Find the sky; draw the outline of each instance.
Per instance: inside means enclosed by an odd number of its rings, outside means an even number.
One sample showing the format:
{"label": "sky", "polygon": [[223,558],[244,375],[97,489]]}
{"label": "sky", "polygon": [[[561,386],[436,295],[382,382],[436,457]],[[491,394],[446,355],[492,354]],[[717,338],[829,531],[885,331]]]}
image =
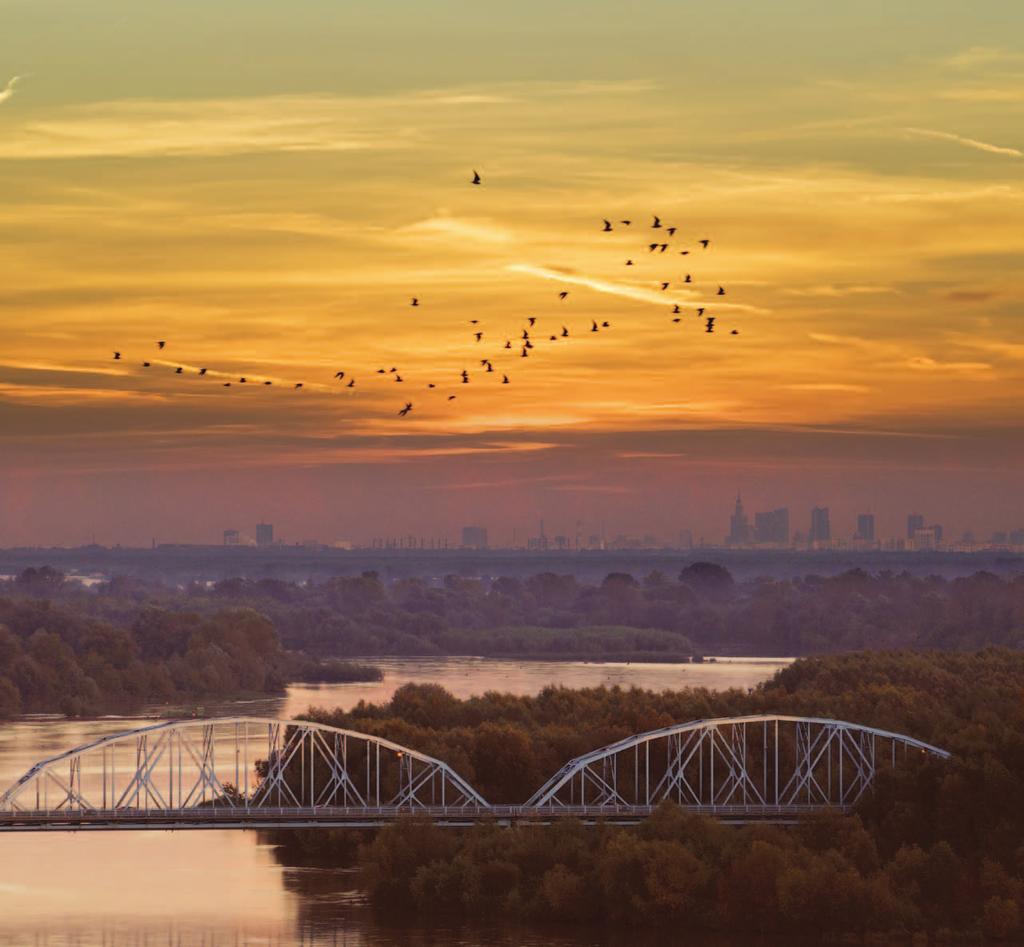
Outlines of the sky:
{"label": "sky", "polygon": [[[222,530],[271,519],[287,540],[449,535],[478,522],[500,543],[535,532],[627,533],[722,538],[737,489],[751,511],[789,505],[794,529],[805,529],[810,505],[829,505],[836,535],[853,535],[855,513],[876,512],[882,534],[898,534],[912,509],[958,533],[1024,526],[1024,187],[1024,7],[999,1],[823,4],[818,0],[468,3],[187,0],[141,4],[117,0],[0,0],[0,545],[219,541]],[[667,253],[648,253],[653,215],[678,228]],[[517,345],[530,315],[536,346],[524,360]],[[716,317],[715,333],[704,333],[698,306]]]}

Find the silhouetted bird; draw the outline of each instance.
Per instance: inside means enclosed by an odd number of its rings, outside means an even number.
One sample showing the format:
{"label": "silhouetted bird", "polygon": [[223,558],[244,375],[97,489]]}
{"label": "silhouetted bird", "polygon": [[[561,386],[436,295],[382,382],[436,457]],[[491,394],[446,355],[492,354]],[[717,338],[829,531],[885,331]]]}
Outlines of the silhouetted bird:
{"label": "silhouetted bird", "polygon": [[672,322],[677,324],[681,322],[681,318],[680,317],[672,318]]}
{"label": "silhouetted bird", "polygon": [[151,363],[147,361],[142,362],[142,367],[147,368],[151,367]]}
{"label": "silhouetted bird", "polygon": [[507,375],[503,375],[502,382],[502,384],[510,384],[509,379]]}
{"label": "silhouetted bird", "polygon": [[568,291],[561,291],[559,294],[559,299],[564,300],[569,295]]}
{"label": "silhouetted bird", "polygon": [[462,369],[461,376],[462,383],[468,383],[469,379],[468,372]]}
{"label": "silhouetted bird", "polygon": [[433,389],[437,386],[433,383],[428,383],[427,386],[428,389]]}
{"label": "silhouetted bird", "polygon": [[735,329],[733,329],[730,334],[733,335],[739,335],[739,331]]}
{"label": "silhouetted bird", "polygon": [[632,222],[631,220],[622,220],[619,222],[626,226],[630,226]]}
{"label": "silhouetted bird", "polygon": [[721,286],[719,286],[717,293],[718,296],[722,296],[726,295],[726,293],[725,289]]}
{"label": "silhouetted bird", "polygon": [[389,369],[389,373],[395,373],[397,372],[397,368],[396,367],[392,367]]}
{"label": "silhouetted bird", "polygon": [[296,383],[294,386],[294,390],[302,389],[304,386],[304,384],[300,382],[301,383]]}
{"label": "silhouetted bird", "polygon": [[208,369],[204,367],[200,368],[198,373],[200,377],[205,376],[207,373]]}
{"label": "silhouetted bird", "polygon": [[351,379],[346,386],[347,388],[351,388],[355,387],[355,380]]}
{"label": "silhouetted bird", "polygon": [[609,328],[610,326],[610,322],[604,320],[601,324],[602,328]]}
{"label": "silhouetted bird", "polygon": [[603,228],[603,232],[611,232],[613,228],[612,227],[610,221],[604,218],[603,224],[604,224]]}
{"label": "silhouetted bird", "polygon": [[482,181],[480,176],[474,168],[472,182],[473,185],[481,185]]}
{"label": "silhouetted bird", "polygon": [[506,340],[506,342],[504,346],[505,349],[511,349],[512,345],[510,340]]}
{"label": "silhouetted bird", "polygon": [[179,374],[183,374],[183,367],[178,366],[180,367],[177,367],[175,373],[181,375]]}
{"label": "silhouetted bird", "polygon": [[557,341],[557,337],[558,338],[556,335],[552,335],[549,337],[549,341]]}
{"label": "silhouetted bird", "polygon": [[241,377],[238,382],[243,384],[247,382],[247,381],[246,377]]}
{"label": "silhouetted bird", "polygon": [[483,334],[482,332],[475,332],[474,335],[477,342],[479,342],[482,340]]}
{"label": "silhouetted bird", "polygon": [[120,352],[116,350],[113,354],[113,359],[116,360],[121,360],[122,357]]}
{"label": "silhouetted bird", "polygon": [[688,284],[692,282],[692,279],[691,274],[686,274],[684,281],[684,282]]}
{"label": "silhouetted bird", "polygon": [[529,353],[528,352],[527,348],[524,346],[521,351],[521,357],[523,358],[527,358]]}
{"label": "silhouetted bird", "polygon": [[702,317],[706,311],[704,307],[701,307],[697,309],[697,316]]}
{"label": "silhouetted bird", "polygon": [[680,308],[678,304],[675,304],[673,310],[673,314],[677,314],[680,313]]}
{"label": "silhouetted bird", "polygon": [[652,229],[657,229],[662,227],[662,225],[659,217],[656,214],[653,218]]}
{"label": "silhouetted bird", "polygon": [[402,383],[403,381],[402,377],[398,374],[396,374],[393,380],[397,383]]}
{"label": "silhouetted bird", "polygon": [[407,402],[403,408],[398,412],[399,416],[405,416],[411,411],[413,406],[411,402]]}
{"label": "silhouetted bird", "polygon": [[529,337],[529,331],[524,329],[521,338],[525,340],[530,338]]}
{"label": "silhouetted bird", "polygon": [[417,297],[412,297],[410,305],[414,307],[420,306],[419,305],[419,301]]}
{"label": "silhouetted bird", "polygon": [[655,243],[650,243],[648,247],[649,252],[652,252],[658,248],[659,244]]}
{"label": "silhouetted bird", "polygon": [[667,232],[670,236],[674,236],[677,230],[678,229],[674,226],[667,228]]}
{"label": "silhouetted bird", "polygon": [[667,250],[668,246],[667,242],[659,245],[659,252],[663,253]]}
{"label": "silhouetted bird", "polygon": [[564,339],[564,337],[569,337],[570,333],[567,327],[563,326],[562,329],[561,335]]}
{"label": "silhouetted bird", "polygon": [[336,372],[334,377],[339,380],[340,380],[344,379],[345,375],[345,371],[338,371],[340,372]]}
{"label": "silhouetted bird", "polygon": [[378,375],[379,374],[385,374],[387,373],[385,369],[381,368],[377,370]]}
{"label": "silhouetted bird", "polygon": [[592,326],[590,331],[593,332],[598,332],[599,328],[597,322],[592,320]]}
{"label": "silhouetted bird", "polygon": [[491,374],[494,370],[492,365],[490,361],[489,360],[486,364],[486,372]]}
{"label": "silhouetted bird", "polygon": [[662,282],[661,285],[661,290],[664,291],[668,289],[671,283],[667,282]]}
{"label": "silhouetted bird", "polygon": [[680,251],[680,255],[689,255],[690,250],[682,250],[684,251]]}
{"label": "silhouetted bird", "polygon": [[706,320],[706,333],[713,333],[714,329],[715,317],[708,317]]}
{"label": "silhouetted bird", "polygon": [[231,383],[229,382],[225,382],[223,385],[223,387],[231,387]]}
{"label": "silhouetted bird", "polygon": [[273,381],[267,380],[266,379],[263,383],[264,386],[271,386]]}
{"label": "silhouetted bird", "polygon": [[710,241],[709,239],[708,239],[701,239],[699,242],[705,250],[709,245]]}
{"label": "silhouetted bird", "polygon": [[525,349],[532,349],[533,347],[532,343],[530,340],[526,340],[524,344]]}
{"label": "silhouetted bird", "polygon": [[457,395],[451,394],[453,395],[449,395],[447,399],[449,402],[456,399]]}
{"label": "silhouetted bird", "polygon": [[470,321],[469,319],[469,324],[474,325],[480,324],[478,319],[471,319]]}
{"label": "silhouetted bird", "polygon": [[633,260],[628,258],[625,264],[627,266],[631,266],[635,265]]}
{"label": "silhouetted bird", "polygon": [[530,327],[534,326],[536,321],[536,317],[528,317],[528,322]]}
{"label": "silhouetted bird", "polygon": [[166,345],[166,341],[157,341],[158,349],[162,350],[164,349]]}

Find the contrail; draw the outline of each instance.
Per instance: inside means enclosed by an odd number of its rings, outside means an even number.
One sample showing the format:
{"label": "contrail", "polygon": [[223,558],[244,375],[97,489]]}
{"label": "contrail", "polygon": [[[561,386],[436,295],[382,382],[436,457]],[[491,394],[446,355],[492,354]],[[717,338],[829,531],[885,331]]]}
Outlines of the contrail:
{"label": "contrail", "polygon": [[10,79],[4,88],[0,92],[0,105],[6,102],[14,96],[16,85],[25,77],[16,75]]}
{"label": "contrail", "polygon": [[953,142],[963,146],[989,153],[1017,157],[1024,157],[1024,152],[1014,148],[996,145],[952,133],[935,130],[909,127],[904,129],[907,133],[923,137]]}
{"label": "contrail", "polygon": [[643,302],[657,304],[662,306],[675,304],[691,306],[697,305],[718,310],[729,310],[764,314],[770,310],[744,304],[721,301],[719,297],[715,296],[706,301],[694,295],[678,298],[671,294],[602,280],[586,276],[568,274],[555,270],[528,264],[513,264],[508,267],[510,271],[527,274],[554,281],[585,287],[595,291]]}

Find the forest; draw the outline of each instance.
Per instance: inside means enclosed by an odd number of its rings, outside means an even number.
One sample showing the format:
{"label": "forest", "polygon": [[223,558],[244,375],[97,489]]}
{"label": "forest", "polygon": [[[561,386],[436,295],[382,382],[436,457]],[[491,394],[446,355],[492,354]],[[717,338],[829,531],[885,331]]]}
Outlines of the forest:
{"label": "forest", "polygon": [[[667,804],[637,829],[562,823],[549,827],[442,829],[415,820],[382,830],[357,851],[362,880],[372,903],[387,913],[524,918],[546,921],[665,926],[685,921],[690,930],[783,934],[814,931],[843,935],[929,933],[941,939],[956,934],[997,939],[1024,936],[1024,665],[1024,653],[992,648],[970,653],[893,651],[802,659],[750,692],[547,689],[532,698],[493,693],[460,701],[437,686],[405,686],[384,706],[361,704],[348,713],[313,712],[313,719],[388,737],[447,760],[492,802],[521,802],[568,758],[633,733],[700,717],[770,711],[831,717],[902,732],[951,750],[954,758],[878,774],[874,792],[850,815],[825,814],[793,827],[762,826],[728,827]],[[352,835],[321,832],[282,836],[283,858],[345,859]]]}
{"label": "forest", "polygon": [[612,572],[597,584],[582,583],[572,576],[543,573],[530,577],[402,579],[387,583],[374,573],[299,584],[273,579],[233,579],[181,588],[119,577],[88,591],[48,567],[28,570],[0,590],[2,596],[46,598],[119,627],[131,627],[145,611],[154,609],[208,615],[224,610],[249,609],[269,619],[285,649],[321,656],[410,655],[481,655],[522,657],[673,660],[708,654],[784,656],[895,648],[976,649],[987,645],[1024,646],[1024,574],[1007,580],[985,572],[958,579],[855,570],[838,575],[736,582],[726,568],[713,563],[697,562],[683,566],[674,577],[655,571],[641,578]]}
{"label": "forest", "polygon": [[32,712],[78,715],[133,711],[147,704],[215,699],[280,692],[289,680],[380,679],[378,669],[339,661],[322,662],[283,650],[271,621],[248,608],[221,609],[204,615],[151,608],[141,609],[130,621],[120,625],[91,616],[80,609],[34,597],[0,598],[0,718]]}

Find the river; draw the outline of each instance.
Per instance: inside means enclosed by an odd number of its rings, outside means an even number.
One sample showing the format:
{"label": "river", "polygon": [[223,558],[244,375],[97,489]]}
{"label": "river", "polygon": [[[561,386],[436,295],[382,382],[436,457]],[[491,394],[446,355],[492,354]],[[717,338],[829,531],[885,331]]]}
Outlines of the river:
{"label": "river", "polygon": [[[477,947],[620,945],[639,943],[634,935],[620,940],[600,932],[472,927],[467,928],[391,926],[373,915],[362,902],[350,869],[290,866],[255,832],[209,831],[148,831],[0,835],[0,945],[165,947],[237,945],[383,947],[406,945]],[[367,684],[295,685],[282,697],[223,703],[202,708],[206,715],[242,714],[290,718],[313,706],[349,709],[361,700],[384,702],[402,683],[437,682],[461,698],[494,690],[529,695],[552,683],[578,687],[606,685],[636,686],[658,690],[696,686],[714,689],[749,688],[771,676],[786,661],[774,659],[727,659],[696,665],[564,662],[526,662],[470,658],[373,660],[385,672],[383,681]],[[167,709],[144,716],[79,720],[28,718],[0,725],[0,792],[38,760],[92,739],[166,718]]]}

